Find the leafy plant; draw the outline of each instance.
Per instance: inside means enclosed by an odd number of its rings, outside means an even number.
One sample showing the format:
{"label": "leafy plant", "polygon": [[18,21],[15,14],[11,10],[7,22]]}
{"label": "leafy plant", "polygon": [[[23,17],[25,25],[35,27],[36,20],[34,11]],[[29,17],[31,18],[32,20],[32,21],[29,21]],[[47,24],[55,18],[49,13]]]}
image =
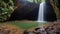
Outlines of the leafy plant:
{"label": "leafy plant", "polygon": [[11,14],[14,10],[14,5],[13,0],[0,0],[0,22],[5,21],[9,18]]}

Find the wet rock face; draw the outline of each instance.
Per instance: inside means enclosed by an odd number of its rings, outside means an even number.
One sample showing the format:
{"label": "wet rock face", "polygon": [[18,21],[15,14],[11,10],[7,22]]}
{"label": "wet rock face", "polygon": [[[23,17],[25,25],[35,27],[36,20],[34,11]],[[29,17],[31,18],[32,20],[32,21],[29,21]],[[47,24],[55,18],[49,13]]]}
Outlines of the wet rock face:
{"label": "wet rock face", "polygon": [[52,5],[51,5],[49,0],[46,0],[45,6],[44,9],[44,21],[47,21],[52,22],[57,20],[57,18],[53,8]]}
{"label": "wet rock face", "polygon": [[38,4],[27,2],[27,4],[22,3],[25,5],[22,5],[22,7],[19,6],[18,8],[14,10],[14,11],[11,15],[11,16],[8,20],[8,21],[21,20],[37,20],[37,17],[39,8]]}

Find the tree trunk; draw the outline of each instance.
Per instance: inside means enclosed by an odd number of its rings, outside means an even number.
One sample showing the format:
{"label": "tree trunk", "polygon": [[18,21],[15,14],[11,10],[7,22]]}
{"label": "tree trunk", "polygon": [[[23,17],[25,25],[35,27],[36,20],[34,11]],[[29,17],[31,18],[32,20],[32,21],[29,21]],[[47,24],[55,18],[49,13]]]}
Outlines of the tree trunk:
{"label": "tree trunk", "polygon": [[60,9],[56,6],[58,6],[58,0],[50,0],[51,5],[52,5],[57,17],[57,19],[60,19]]}

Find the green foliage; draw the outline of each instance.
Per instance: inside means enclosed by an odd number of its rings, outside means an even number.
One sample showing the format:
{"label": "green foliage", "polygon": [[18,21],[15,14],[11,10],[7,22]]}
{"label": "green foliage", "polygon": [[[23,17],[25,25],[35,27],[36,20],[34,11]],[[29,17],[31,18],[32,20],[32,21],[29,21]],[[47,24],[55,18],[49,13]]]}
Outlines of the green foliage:
{"label": "green foliage", "polygon": [[27,1],[36,3],[45,2],[45,0],[27,0]]}
{"label": "green foliage", "polygon": [[[8,0],[4,1],[6,0],[0,0],[0,21],[5,21],[9,18],[11,14],[14,10],[14,5],[13,0]],[[9,1],[10,2],[5,3],[7,2],[5,1]]]}

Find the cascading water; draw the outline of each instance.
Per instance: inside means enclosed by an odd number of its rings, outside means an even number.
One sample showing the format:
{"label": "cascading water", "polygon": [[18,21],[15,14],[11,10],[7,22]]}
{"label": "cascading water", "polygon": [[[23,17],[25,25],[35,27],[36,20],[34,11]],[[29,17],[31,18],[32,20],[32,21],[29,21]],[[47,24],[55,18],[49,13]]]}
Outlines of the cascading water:
{"label": "cascading water", "polygon": [[38,22],[45,22],[43,17],[44,17],[43,13],[44,15],[44,7],[45,3],[44,5],[45,2],[41,2],[43,3],[40,3],[39,9],[38,18]]}
{"label": "cascading water", "polygon": [[45,21],[44,20],[44,10],[45,2],[41,2],[43,3],[40,3],[39,8],[38,18],[37,22],[40,24],[38,24],[39,26],[38,27],[42,26],[40,27],[42,27],[44,22],[45,23],[47,22]]}

